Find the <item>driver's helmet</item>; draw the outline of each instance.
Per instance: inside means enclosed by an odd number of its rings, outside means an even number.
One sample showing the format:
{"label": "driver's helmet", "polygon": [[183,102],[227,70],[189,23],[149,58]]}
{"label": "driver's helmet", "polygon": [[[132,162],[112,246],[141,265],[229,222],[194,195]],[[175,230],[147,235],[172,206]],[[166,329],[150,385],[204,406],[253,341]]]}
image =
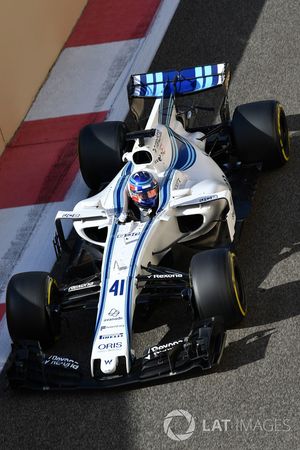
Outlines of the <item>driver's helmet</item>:
{"label": "driver's helmet", "polygon": [[144,171],[139,171],[131,175],[129,181],[128,186],[130,197],[139,208],[145,209],[149,208],[153,208],[157,206],[158,197],[159,193],[159,187],[157,182],[151,173]]}

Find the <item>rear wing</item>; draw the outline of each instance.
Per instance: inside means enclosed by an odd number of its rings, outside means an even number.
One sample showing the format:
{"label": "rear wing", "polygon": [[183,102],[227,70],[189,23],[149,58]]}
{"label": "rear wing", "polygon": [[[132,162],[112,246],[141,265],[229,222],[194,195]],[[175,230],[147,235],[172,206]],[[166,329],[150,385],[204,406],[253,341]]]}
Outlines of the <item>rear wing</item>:
{"label": "rear wing", "polygon": [[171,96],[181,96],[195,93],[220,86],[224,86],[226,95],[228,90],[230,78],[230,69],[228,63],[217,64],[185,68],[179,71],[171,70],[161,72],[131,75],[128,85],[128,95],[129,99],[140,98],[167,98]]}

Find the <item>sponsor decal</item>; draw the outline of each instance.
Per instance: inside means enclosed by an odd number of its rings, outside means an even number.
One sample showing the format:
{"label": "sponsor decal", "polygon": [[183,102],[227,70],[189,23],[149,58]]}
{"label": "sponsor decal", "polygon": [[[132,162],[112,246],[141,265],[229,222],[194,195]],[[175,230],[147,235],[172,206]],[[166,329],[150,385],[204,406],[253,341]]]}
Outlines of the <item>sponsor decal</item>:
{"label": "sponsor decal", "polygon": [[128,266],[123,262],[120,263],[119,261],[115,260],[113,269],[116,270],[116,269],[120,271],[121,270],[126,270]]}
{"label": "sponsor decal", "polygon": [[112,321],[123,320],[123,317],[112,317],[114,318],[110,318],[104,319],[104,322],[108,322]]}
{"label": "sponsor decal", "polygon": [[107,339],[121,338],[123,337],[123,333],[113,333],[115,334],[104,335],[100,335],[99,338],[100,340]]}
{"label": "sponsor decal", "polygon": [[124,325],[104,325],[106,326],[101,326],[100,331],[101,331],[105,329],[111,329],[120,328],[124,328]]}
{"label": "sponsor decal", "polygon": [[64,213],[62,216],[62,218],[71,218],[75,219],[76,218],[80,218],[81,215],[78,213]]}
{"label": "sponsor decal", "polygon": [[155,346],[149,348],[147,354],[144,358],[150,360],[152,356],[156,357],[158,354],[169,351],[170,350],[178,344],[183,342],[183,339],[178,339],[178,340],[168,343]]}
{"label": "sponsor decal", "polygon": [[55,355],[51,355],[49,356],[48,356],[44,363],[44,364],[49,366],[64,367],[65,369],[69,369],[78,370],[79,368],[79,364],[76,360],[70,359],[66,357],[62,357]]}
{"label": "sponsor decal", "polygon": [[202,203],[212,201],[218,199],[218,195],[210,195],[206,196],[199,198],[199,203]]}
{"label": "sponsor decal", "polygon": [[120,311],[114,308],[113,308],[109,311],[108,315],[112,317],[117,317],[120,313]]}
{"label": "sponsor decal", "polygon": [[153,147],[152,151],[153,150],[156,153],[158,151],[158,147],[160,147],[160,152],[161,150],[161,146],[160,144],[162,132],[160,130],[156,129],[155,137],[155,141]]}
{"label": "sponsor decal", "polygon": [[125,238],[134,237],[138,237],[141,233],[140,231],[136,231],[136,232],[125,233],[121,233],[117,234],[117,238]]}
{"label": "sponsor decal", "polygon": [[122,280],[115,280],[110,289],[109,288],[109,292],[114,293],[114,296],[123,295],[124,293],[125,279],[120,279]]}
{"label": "sponsor decal", "polygon": [[101,343],[98,347],[99,350],[102,351],[109,351],[118,350],[122,348],[122,342],[117,342],[115,343]]}
{"label": "sponsor decal", "polygon": [[97,284],[93,282],[87,282],[89,283],[85,283],[77,285],[70,286],[68,289],[68,292],[71,292],[79,290],[86,289],[92,287],[97,286]]}
{"label": "sponsor decal", "polygon": [[179,273],[176,273],[172,274],[156,274],[148,275],[147,278],[152,279],[167,279],[182,278],[183,276],[184,275]]}

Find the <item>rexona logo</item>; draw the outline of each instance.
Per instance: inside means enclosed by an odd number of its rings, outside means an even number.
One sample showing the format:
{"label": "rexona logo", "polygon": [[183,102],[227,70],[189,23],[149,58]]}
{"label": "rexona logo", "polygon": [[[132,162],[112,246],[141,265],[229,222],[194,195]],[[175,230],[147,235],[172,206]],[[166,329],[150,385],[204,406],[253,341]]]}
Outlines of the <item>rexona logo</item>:
{"label": "rexona logo", "polygon": [[169,279],[176,278],[182,278],[183,276],[184,275],[179,273],[175,273],[173,274],[159,274],[149,275],[148,278],[159,279],[166,279],[171,278]]}
{"label": "rexona logo", "polygon": [[77,290],[86,289],[90,287],[94,287],[95,285],[95,283],[93,282],[87,282],[89,283],[85,283],[77,285],[72,286],[68,288],[68,292],[77,291]]}
{"label": "rexona logo", "polygon": [[102,351],[111,351],[115,350],[120,349],[122,348],[122,344],[121,342],[117,342],[115,343],[103,343],[98,346],[98,349]]}
{"label": "rexona logo", "polygon": [[100,335],[99,338],[100,340],[107,339],[121,338],[123,337],[123,333],[114,333],[116,334],[104,335]]}

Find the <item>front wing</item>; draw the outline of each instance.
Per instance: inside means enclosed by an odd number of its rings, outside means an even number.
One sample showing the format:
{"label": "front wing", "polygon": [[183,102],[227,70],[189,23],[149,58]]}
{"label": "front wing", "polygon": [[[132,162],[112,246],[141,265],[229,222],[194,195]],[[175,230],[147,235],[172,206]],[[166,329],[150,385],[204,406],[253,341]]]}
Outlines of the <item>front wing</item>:
{"label": "front wing", "polygon": [[226,335],[222,318],[216,317],[201,321],[194,325],[188,336],[171,343],[157,345],[146,350],[141,358],[136,359],[133,363],[131,372],[126,375],[115,375],[109,378],[93,378],[84,375],[78,363],[70,358],[54,355],[45,355],[37,341],[25,341],[19,344],[13,344],[12,352],[8,363],[7,372],[8,379],[12,388],[21,388],[39,390],[84,389],[106,389],[129,386],[136,386],[148,383],[153,383],[172,377],[177,377],[188,372],[199,370],[204,371],[210,369],[220,362],[225,344]]}

